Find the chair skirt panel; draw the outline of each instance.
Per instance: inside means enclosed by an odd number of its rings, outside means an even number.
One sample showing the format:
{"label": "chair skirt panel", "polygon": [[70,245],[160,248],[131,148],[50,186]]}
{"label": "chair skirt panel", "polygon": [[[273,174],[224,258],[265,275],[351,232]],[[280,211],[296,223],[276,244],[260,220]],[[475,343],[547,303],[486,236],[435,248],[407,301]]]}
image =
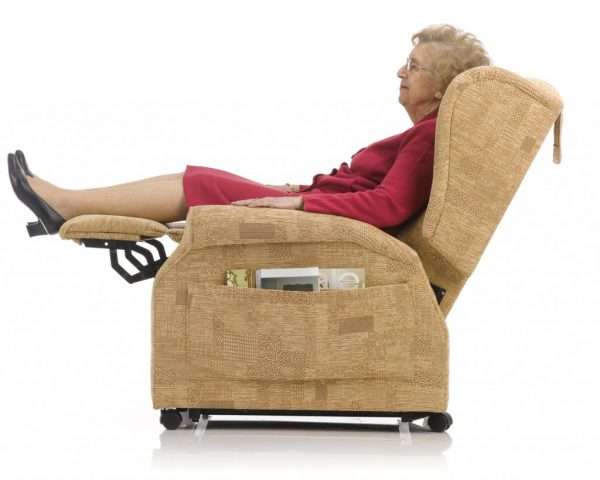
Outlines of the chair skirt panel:
{"label": "chair skirt panel", "polygon": [[[309,243],[234,245],[190,249],[185,239],[161,269],[154,284],[152,304],[152,393],[154,408],[215,408],[293,410],[446,411],[448,398],[448,334],[444,319],[422,267],[410,266],[354,244]],[[326,268],[361,266],[366,268],[367,287],[353,290],[325,290],[318,292],[287,291],[229,287],[224,284],[224,269],[316,265]]]}

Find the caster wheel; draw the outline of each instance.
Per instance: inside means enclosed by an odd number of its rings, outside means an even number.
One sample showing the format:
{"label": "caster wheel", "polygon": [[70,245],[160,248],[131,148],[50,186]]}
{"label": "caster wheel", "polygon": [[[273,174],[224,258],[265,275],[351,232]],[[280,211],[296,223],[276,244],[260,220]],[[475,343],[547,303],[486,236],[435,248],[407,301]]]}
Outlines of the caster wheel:
{"label": "caster wheel", "polygon": [[433,413],[427,418],[426,423],[433,432],[443,432],[447,430],[452,424],[453,420],[450,414],[446,412],[441,413]]}
{"label": "caster wheel", "polygon": [[170,430],[174,430],[178,428],[182,422],[182,418],[181,414],[178,410],[174,409],[162,409],[160,417],[160,422],[166,429]]}

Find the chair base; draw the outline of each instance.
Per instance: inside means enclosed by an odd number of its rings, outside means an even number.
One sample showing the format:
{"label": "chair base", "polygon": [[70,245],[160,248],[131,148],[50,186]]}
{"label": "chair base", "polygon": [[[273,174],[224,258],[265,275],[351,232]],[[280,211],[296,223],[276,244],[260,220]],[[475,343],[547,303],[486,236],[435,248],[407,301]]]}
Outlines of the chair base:
{"label": "chair base", "polygon": [[[399,423],[410,422],[418,419],[425,418],[425,424],[432,432],[444,432],[452,425],[453,421],[449,413],[445,412],[393,412],[371,411],[331,411],[309,410],[266,410],[244,409],[186,408],[174,408],[172,409],[161,409],[160,422],[167,430],[175,430],[182,426],[187,426],[191,423],[197,424],[202,416],[202,422],[207,423],[210,415],[240,415],[281,416],[319,416],[334,417],[338,416],[349,417],[393,417],[398,418]],[[295,422],[305,427],[306,423]],[[272,423],[262,421],[263,424]]]}

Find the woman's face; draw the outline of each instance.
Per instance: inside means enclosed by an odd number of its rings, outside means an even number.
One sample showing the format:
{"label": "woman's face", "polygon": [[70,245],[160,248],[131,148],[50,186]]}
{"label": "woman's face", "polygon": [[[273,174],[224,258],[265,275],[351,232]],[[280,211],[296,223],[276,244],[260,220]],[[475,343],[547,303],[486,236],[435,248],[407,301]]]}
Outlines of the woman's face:
{"label": "woman's face", "polygon": [[435,61],[435,46],[431,43],[417,44],[410,53],[409,56],[411,67],[410,72],[404,64],[397,73],[397,76],[401,79],[401,83],[399,97],[399,101],[409,113],[430,109],[439,103],[439,99],[434,96],[439,91],[437,74],[433,72]]}

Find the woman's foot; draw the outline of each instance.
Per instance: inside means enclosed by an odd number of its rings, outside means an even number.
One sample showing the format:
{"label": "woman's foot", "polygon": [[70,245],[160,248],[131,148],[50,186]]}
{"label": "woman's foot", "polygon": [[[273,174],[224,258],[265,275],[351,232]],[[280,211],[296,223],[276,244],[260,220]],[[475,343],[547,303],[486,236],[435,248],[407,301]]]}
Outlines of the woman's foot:
{"label": "woman's foot", "polygon": [[64,205],[63,198],[63,191],[58,187],[38,177],[26,177],[26,180],[33,191],[51,207],[64,218],[67,219],[71,218],[68,207]]}

